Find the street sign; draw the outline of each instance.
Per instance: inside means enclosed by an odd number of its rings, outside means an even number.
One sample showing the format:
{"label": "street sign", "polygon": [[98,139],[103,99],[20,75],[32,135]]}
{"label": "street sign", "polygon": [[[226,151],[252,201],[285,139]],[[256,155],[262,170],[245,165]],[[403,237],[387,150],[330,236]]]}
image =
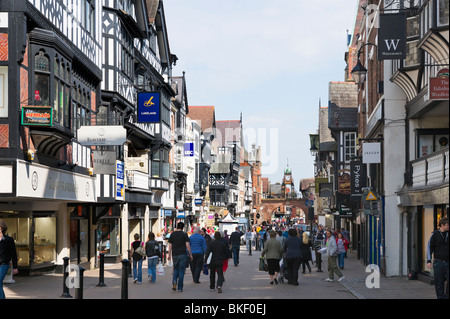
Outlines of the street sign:
{"label": "street sign", "polygon": [[366,198],[366,201],[370,201],[377,200],[377,198],[372,191],[369,191],[369,192]]}
{"label": "street sign", "polygon": [[306,200],[308,201],[305,201],[305,205],[308,207],[313,207],[314,203],[314,202],[310,200]]}

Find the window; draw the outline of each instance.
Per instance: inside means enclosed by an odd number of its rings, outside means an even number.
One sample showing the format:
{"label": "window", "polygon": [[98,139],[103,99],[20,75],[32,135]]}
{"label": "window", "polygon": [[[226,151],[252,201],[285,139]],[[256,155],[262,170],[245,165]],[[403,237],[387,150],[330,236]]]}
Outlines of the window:
{"label": "window", "polygon": [[449,24],[449,1],[447,0],[438,0],[438,19],[437,24],[438,26],[447,25]]}
{"label": "window", "polygon": [[128,32],[124,26],[122,26],[121,33],[121,50],[122,54],[121,61],[121,71],[130,78],[133,78],[133,39]]}
{"label": "window", "polygon": [[88,32],[92,35],[95,31],[95,11],[94,0],[81,0],[81,26],[85,28],[87,32]]}
{"label": "window", "polygon": [[346,132],[348,133],[344,133],[344,153],[345,159],[344,157],[345,162],[349,162],[350,161],[352,157],[356,155],[356,133],[354,132]]}
{"label": "window", "polygon": [[440,130],[436,130],[432,129],[430,130],[425,129],[423,130],[418,130],[417,135],[418,133],[418,141],[417,158],[423,157],[448,147],[448,142],[449,138],[448,129]]}
{"label": "window", "polygon": [[169,151],[165,149],[161,149],[163,150],[158,150],[153,153],[152,156],[151,167],[151,171],[152,177],[159,178],[169,178],[170,176],[170,171],[169,173],[170,168],[169,159]]}
{"label": "window", "polygon": [[74,81],[74,86],[72,91],[73,119],[73,131],[76,135],[76,130],[82,126],[91,126],[91,114],[90,110],[91,102],[91,98],[88,89],[79,84],[77,85]]}
{"label": "window", "polygon": [[59,59],[58,56],[54,59],[54,78],[55,82],[54,91],[55,89],[54,98],[54,121],[59,123],[61,126],[70,127],[70,107],[69,103],[70,89],[70,65],[62,59]]}
{"label": "window", "polygon": [[50,94],[50,61],[49,57],[44,50],[40,50],[34,57],[34,71],[34,81],[35,87],[34,94],[35,104],[43,106],[50,106],[49,100]]}

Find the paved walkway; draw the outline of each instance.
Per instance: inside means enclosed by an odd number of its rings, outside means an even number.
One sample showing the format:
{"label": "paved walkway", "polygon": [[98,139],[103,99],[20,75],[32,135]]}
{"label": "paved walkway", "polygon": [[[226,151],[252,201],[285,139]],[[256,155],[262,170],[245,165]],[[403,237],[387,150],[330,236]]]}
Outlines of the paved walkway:
{"label": "paved walkway", "polygon": [[[183,292],[171,291],[171,267],[165,266],[165,276],[158,276],[156,283],[152,284],[147,281],[147,261],[143,263],[143,281],[142,285],[134,284],[132,278],[128,278],[128,299],[203,299],[213,300],[226,299],[255,299],[259,300],[280,299],[436,299],[434,286],[415,280],[410,280],[406,277],[394,277],[388,278],[382,275],[379,282],[379,288],[368,288],[365,281],[373,273],[366,273],[364,265],[357,259],[355,254],[349,252],[349,257],[345,259],[345,267],[343,271],[346,279],[341,282],[324,282],[327,275],[327,265],[326,261],[322,263],[323,272],[318,272],[314,264],[310,274],[307,269],[305,274],[299,273],[299,286],[293,286],[285,284],[269,285],[269,273],[258,271],[258,266],[260,251],[254,251],[251,257],[242,245],[239,267],[234,267],[230,258],[230,265],[225,275],[226,280],[223,287],[223,293],[211,292],[209,288],[209,276],[201,275],[200,284],[193,283],[190,268],[186,272]],[[7,299],[60,299],[63,291],[63,276],[59,274],[46,274],[46,275],[27,277],[16,276],[14,284],[4,284],[4,288]],[[85,270],[84,275],[84,284],[83,295],[84,299],[121,299],[121,264],[105,265],[105,281],[106,287],[97,287],[99,280],[99,270]],[[68,290],[74,300],[75,294],[75,288]],[[377,282],[368,280],[373,284]]]}

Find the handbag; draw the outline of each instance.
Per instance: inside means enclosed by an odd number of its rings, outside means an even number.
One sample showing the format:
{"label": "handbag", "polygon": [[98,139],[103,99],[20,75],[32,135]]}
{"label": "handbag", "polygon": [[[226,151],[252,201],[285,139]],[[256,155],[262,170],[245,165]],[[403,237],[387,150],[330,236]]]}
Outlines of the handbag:
{"label": "handbag", "polygon": [[134,251],[138,254],[143,257],[146,257],[146,253],[142,246],[140,246]]}
{"label": "handbag", "polygon": [[208,266],[209,265],[205,264],[203,266],[203,273],[204,275],[208,275]]}
{"label": "handbag", "polygon": [[206,264],[208,264],[208,266],[211,262],[212,257],[212,253],[211,251],[207,259]]}
{"label": "handbag", "polygon": [[260,257],[259,266],[259,270],[262,271],[268,271],[268,266],[266,262],[265,261],[264,257]]}

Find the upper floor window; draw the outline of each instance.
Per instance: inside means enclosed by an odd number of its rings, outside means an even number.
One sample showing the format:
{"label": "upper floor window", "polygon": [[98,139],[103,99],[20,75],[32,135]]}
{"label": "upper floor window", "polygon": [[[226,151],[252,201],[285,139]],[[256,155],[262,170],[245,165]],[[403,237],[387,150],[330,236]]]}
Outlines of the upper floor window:
{"label": "upper floor window", "polygon": [[95,31],[95,7],[94,0],[81,0],[81,25],[92,35]]}
{"label": "upper floor window", "polygon": [[447,0],[438,0],[437,4],[438,6],[437,10],[438,18],[437,25],[439,26],[444,25],[448,25],[449,23],[449,1]]}
{"label": "upper floor window", "polygon": [[345,162],[349,162],[350,161],[352,157],[356,155],[356,133],[354,132],[348,132],[344,133],[344,150]]}
{"label": "upper floor window", "polygon": [[121,31],[121,51],[122,55],[121,60],[121,71],[130,78],[133,78],[133,39],[124,26],[122,26]]}

